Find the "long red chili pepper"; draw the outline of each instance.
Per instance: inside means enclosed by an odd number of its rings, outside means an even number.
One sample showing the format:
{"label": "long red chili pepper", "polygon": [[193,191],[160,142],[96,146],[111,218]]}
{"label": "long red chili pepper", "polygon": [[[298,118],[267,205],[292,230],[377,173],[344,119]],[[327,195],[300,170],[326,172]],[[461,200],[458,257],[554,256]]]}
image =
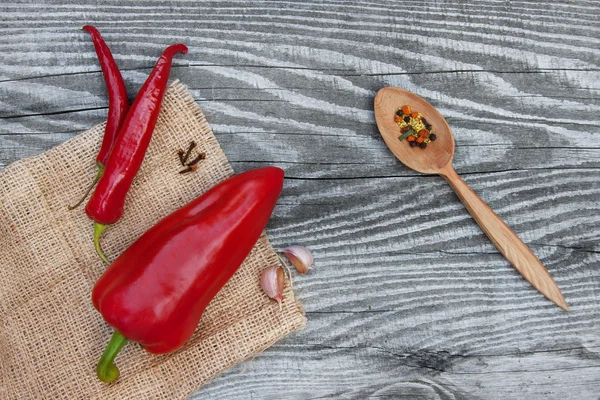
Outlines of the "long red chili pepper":
{"label": "long red chili pepper", "polygon": [[125,83],[109,48],[103,39],[99,31],[94,26],[86,25],[82,29],[87,31],[91,36],[100,65],[102,70],[108,93],[109,100],[108,117],[100,150],[96,158],[97,174],[93,181],[86,191],[83,197],[74,205],[67,208],[71,210],[79,206],[84,200],[102,175],[109,153],[112,148],[129,108],[129,104],[126,89]]}
{"label": "long red chili pepper", "polygon": [[113,363],[115,357],[128,340],[137,341],[150,353],[166,353],[179,349],[192,335],[207,305],[236,271],[250,252],[267,224],[283,186],[283,171],[275,166],[248,171],[225,180],[195,200],[166,217],[145,233],[115,260],[95,284],[92,294],[93,305],[115,331],[97,366],[97,375],[102,381],[111,382],[118,378],[119,370]]}
{"label": "long red chili pepper", "polygon": [[94,241],[96,250],[99,256],[108,264],[109,262],[102,252],[99,241],[99,237],[109,224],[115,223],[122,216],[125,199],[132,182],[142,163],[158,117],[162,100],[167,84],[173,56],[179,52],[186,54],[188,50],[184,44],[175,44],[165,49],[148,78],[140,90],[133,103],[118,134],[103,173],[94,192],[88,202],[85,209],[86,213],[94,222]]}

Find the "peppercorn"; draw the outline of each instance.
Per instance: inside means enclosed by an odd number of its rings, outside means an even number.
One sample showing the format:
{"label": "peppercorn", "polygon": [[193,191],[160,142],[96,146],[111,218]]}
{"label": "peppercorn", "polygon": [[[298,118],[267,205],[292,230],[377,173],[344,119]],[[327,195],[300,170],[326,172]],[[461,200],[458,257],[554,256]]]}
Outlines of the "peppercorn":
{"label": "peppercorn", "polygon": [[415,147],[417,145],[416,141],[410,141],[409,143],[410,147]]}
{"label": "peppercorn", "polygon": [[425,149],[427,146],[427,144],[423,142],[419,144],[420,148]]}
{"label": "peppercorn", "polygon": [[410,117],[408,116],[406,116],[403,118],[404,122],[409,123],[410,121]]}
{"label": "peppercorn", "polygon": [[403,113],[401,109],[399,109],[396,111],[396,115],[400,117],[402,117]]}
{"label": "peppercorn", "polygon": [[437,137],[435,134],[431,133],[429,136],[429,138],[431,141],[435,141]]}

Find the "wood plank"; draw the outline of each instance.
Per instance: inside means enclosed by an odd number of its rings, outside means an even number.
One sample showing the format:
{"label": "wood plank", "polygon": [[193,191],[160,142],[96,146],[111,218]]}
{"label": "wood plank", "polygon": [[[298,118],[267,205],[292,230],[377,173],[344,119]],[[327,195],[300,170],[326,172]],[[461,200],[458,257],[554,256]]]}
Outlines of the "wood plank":
{"label": "wood plank", "polygon": [[[580,399],[596,399],[599,388],[596,370],[597,366],[597,348],[578,348],[547,352],[516,353],[506,356],[483,355],[459,356],[444,352],[419,351],[415,353],[389,349],[381,346],[355,347],[305,346],[281,344],[230,371],[207,385],[191,399],[205,399],[253,398],[268,399],[322,399],[326,398],[387,399],[407,398],[412,399],[501,399],[525,397],[534,400],[572,398],[575,392]],[[323,368],[325,362],[330,368]]]}
{"label": "wood plank", "polygon": [[[192,399],[443,398],[595,399],[600,391],[600,271],[600,217],[598,200],[600,189],[600,7],[591,1],[507,2],[492,0],[451,3],[369,0],[339,3],[332,0],[299,2],[169,1],[151,5],[102,0],[91,5],[64,3],[0,3],[0,169],[15,160],[40,153],[97,124],[106,117],[106,93],[92,45],[80,26],[92,22],[104,33],[123,72],[131,98],[140,87],[161,49],[178,40],[189,45],[190,53],[177,58],[171,76],[188,84],[236,171],[272,164],[286,169],[285,189],[267,230],[276,248],[298,243],[309,246],[316,255],[316,271],[294,280],[309,317],[307,328],[211,382]],[[401,86],[429,99],[447,119],[456,137],[455,167],[462,177],[527,243],[555,277],[573,311],[567,315],[541,297],[500,256],[441,178],[420,176],[399,164],[386,148],[375,126],[371,104],[376,90],[387,85]]]}
{"label": "wood plank", "polygon": [[[322,163],[340,160],[356,163],[356,168],[333,171],[331,176],[377,176],[386,174],[397,164],[383,144],[373,123],[371,108],[373,91],[369,91],[355,99],[355,104],[334,104],[345,94],[344,90],[305,89],[301,90],[269,87],[251,88],[249,83],[246,90],[221,89],[235,86],[226,76],[216,89],[206,87],[194,88],[194,81],[204,79],[195,74],[178,74],[182,79],[189,81],[198,102],[204,108],[215,131],[226,149],[231,149],[232,161],[252,161],[257,155],[239,160],[234,157],[247,152],[248,146],[262,152],[264,161],[313,165]],[[480,110],[475,106],[469,107],[468,112],[448,110],[448,120],[455,132],[457,144],[456,166],[460,172],[503,170],[494,161],[506,162],[507,158],[513,168],[553,168],[564,163],[583,168],[594,168],[600,146],[600,124],[590,118],[598,107],[592,97],[590,102],[579,100],[557,108],[557,103],[565,101],[541,96],[530,113],[522,107],[518,114],[502,109],[475,117]],[[94,93],[82,92],[70,76],[39,78],[40,82],[16,81],[0,83],[0,93],[12,102],[10,114],[1,116],[5,122],[0,128],[0,146],[6,147],[14,155],[12,159],[0,159],[3,165],[19,157],[14,138],[4,138],[29,133],[69,132],[73,134],[101,121],[106,113],[106,101],[100,74],[95,74],[94,86],[80,83],[80,87],[94,87]],[[308,123],[315,110],[306,108],[306,104],[319,101],[330,105],[328,112],[322,115],[317,123]],[[41,88],[46,88],[43,99],[50,99],[53,103],[41,102],[28,94],[37,91]],[[451,86],[456,80],[451,77],[440,83],[449,87],[463,87],[465,82]],[[481,153],[471,147],[478,144],[489,145],[483,151],[488,157],[480,157]],[[567,120],[556,117],[558,111],[571,115],[571,119]],[[301,97],[299,101],[286,101],[289,93]],[[279,80],[294,79],[285,70]],[[216,91],[223,92],[219,98],[205,95]],[[312,148],[316,134],[321,146]],[[272,74],[274,69],[263,68],[261,73]],[[308,81],[303,77],[298,83],[299,88]],[[585,80],[588,73],[582,72],[581,81]],[[540,74],[539,79],[546,79],[546,74]]]}

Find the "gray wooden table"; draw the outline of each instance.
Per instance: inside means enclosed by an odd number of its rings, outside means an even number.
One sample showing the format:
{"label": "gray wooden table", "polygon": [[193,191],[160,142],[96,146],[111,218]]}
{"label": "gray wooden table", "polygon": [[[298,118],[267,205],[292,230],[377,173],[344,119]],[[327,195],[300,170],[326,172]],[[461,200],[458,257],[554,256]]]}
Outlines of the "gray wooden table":
{"label": "gray wooden table", "polygon": [[[124,72],[129,92],[136,93],[162,49],[173,42],[186,42],[191,52],[177,59],[171,75],[190,87],[236,171],[274,164],[286,170],[285,188],[267,231],[276,247],[300,243],[315,251],[316,271],[294,282],[307,313],[308,325],[253,359],[235,367],[198,391],[193,399],[319,399],[323,398],[516,399],[600,399],[600,3],[588,1],[526,2],[488,1],[418,3],[413,1],[264,1],[165,1],[149,4],[100,0],[88,5],[57,1],[0,4],[0,169],[15,160],[42,152],[106,119],[107,95],[90,38],[78,28],[91,22],[103,32]],[[480,230],[441,177],[418,175],[400,164],[386,148],[375,126],[372,107],[375,91],[389,85],[410,89],[428,99],[447,117],[456,137],[455,169],[525,241],[553,274],[572,310],[569,314],[547,301],[510,267]]]}

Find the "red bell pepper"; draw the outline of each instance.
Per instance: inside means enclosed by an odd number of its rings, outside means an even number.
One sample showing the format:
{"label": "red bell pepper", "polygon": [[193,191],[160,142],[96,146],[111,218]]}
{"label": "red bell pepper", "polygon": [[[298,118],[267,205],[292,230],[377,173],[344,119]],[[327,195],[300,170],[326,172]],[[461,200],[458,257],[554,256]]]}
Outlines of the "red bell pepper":
{"label": "red bell pepper", "polygon": [[179,349],[192,335],[207,305],[236,271],[250,252],[267,224],[283,186],[283,171],[275,166],[248,171],[225,180],[195,200],[166,217],[145,233],[114,261],[93,287],[92,304],[115,331],[97,366],[98,377],[105,382],[114,381],[120,374],[113,360],[127,340],[138,342],[150,353],[167,353]]}
{"label": "red bell pepper", "polygon": [[101,146],[96,158],[97,174],[95,178],[81,199],[74,206],[68,206],[69,211],[80,205],[100,178],[101,177],[109,155],[129,108],[129,104],[126,89],[125,83],[109,48],[103,39],[99,31],[94,26],[86,25],[82,29],[87,31],[91,36],[100,65],[102,70],[108,93],[109,101],[109,105],[107,122]]}
{"label": "red bell pepper", "polygon": [[188,49],[184,44],[175,44],[167,48],[157,62],[153,70],[140,90],[131,107],[119,132],[102,175],[94,192],[87,203],[85,211],[89,218],[94,221],[94,240],[96,251],[103,261],[109,264],[108,260],[102,252],[99,242],[99,237],[109,224],[115,223],[122,216],[126,195],[142,163],[156,124],[169,75],[173,56],[179,52],[186,54]]}

